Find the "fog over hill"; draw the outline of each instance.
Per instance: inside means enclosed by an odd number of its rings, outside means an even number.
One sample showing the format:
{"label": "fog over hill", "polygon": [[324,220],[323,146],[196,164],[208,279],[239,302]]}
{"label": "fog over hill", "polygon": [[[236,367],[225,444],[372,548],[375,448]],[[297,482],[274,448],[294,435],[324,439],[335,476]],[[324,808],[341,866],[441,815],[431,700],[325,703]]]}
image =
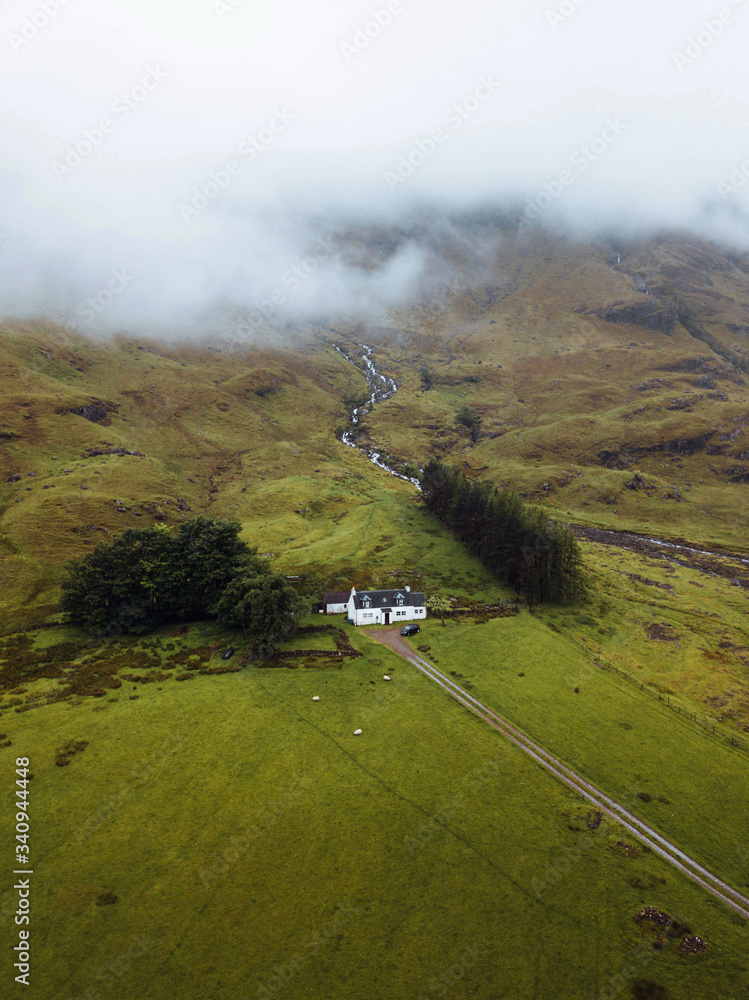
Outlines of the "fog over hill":
{"label": "fog over hill", "polygon": [[585,0],[512,0],[504,3],[397,0],[306,5],[290,0],[184,0],[153,5],[146,0],[48,0],[42,4],[11,0],[0,15],[6,52],[0,79],[0,120],[5,141],[0,166],[0,312],[7,316],[49,316],[92,335],[118,329],[167,335],[251,337],[266,325],[363,317],[373,322],[446,280],[484,280],[491,253],[511,229],[536,225],[586,238],[603,232],[637,240],[664,230],[684,231],[743,249],[749,248],[749,150],[745,137],[749,92],[745,55],[749,30],[749,0],[730,0],[713,12],[698,0],[634,1],[624,6]]}

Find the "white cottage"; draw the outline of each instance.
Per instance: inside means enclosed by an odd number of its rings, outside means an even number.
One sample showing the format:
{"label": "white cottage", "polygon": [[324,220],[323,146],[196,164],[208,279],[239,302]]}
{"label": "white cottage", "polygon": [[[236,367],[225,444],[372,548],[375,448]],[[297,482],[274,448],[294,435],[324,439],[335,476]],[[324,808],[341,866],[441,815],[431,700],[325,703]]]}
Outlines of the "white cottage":
{"label": "white cottage", "polygon": [[399,624],[426,618],[426,610],[423,593],[411,593],[409,586],[399,590],[365,591],[358,592],[353,587],[347,604],[348,617],[357,625],[384,624]]}
{"label": "white cottage", "polygon": [[324,594],[322,602],[322,611],[327,614],[343,614],[347,612],[349,596],[349,592],[328,592]]}

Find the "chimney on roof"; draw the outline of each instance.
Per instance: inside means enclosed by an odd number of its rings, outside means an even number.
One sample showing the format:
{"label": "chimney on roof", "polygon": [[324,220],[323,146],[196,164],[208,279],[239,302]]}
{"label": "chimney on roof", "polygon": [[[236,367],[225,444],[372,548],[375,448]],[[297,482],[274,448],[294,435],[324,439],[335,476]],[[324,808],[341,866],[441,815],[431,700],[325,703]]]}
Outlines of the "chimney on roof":
{"label": "chimney on roof", "polygon": [[409,593],[410,593],[410,586],[406,586],[405,589],[406,592]]}
{"label": "chimney on roof", "polygon": [[349,596],[352,596],[356,594],[356,590],[355,587],[352,586],[351,591],[351,595]]}

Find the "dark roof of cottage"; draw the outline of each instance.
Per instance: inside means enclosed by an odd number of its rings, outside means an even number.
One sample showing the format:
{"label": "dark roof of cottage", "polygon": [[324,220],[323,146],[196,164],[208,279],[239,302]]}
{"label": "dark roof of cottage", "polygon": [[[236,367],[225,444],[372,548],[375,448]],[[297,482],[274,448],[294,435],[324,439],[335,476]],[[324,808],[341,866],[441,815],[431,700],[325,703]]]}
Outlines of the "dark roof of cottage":
{"label": "dark roof of cottage", "polygon": [[[403,590],[362,591],[355,594],[355,609],[361,609],[366,607],[377,608],[386,608],[394,606],[403,606],[419,607],[424,605],[424,594],[411,592]],[[371,604],[362,604],[364,596],[370,598]],[[404,598],[404,604],[400,605],[396,601],[397,596]]]}
{"label": "dark roof of cottage", "polygon": [[323,600],[322,604],[347,604],[350,596],[350,591],[345,592],[329,592],[324,594]]}

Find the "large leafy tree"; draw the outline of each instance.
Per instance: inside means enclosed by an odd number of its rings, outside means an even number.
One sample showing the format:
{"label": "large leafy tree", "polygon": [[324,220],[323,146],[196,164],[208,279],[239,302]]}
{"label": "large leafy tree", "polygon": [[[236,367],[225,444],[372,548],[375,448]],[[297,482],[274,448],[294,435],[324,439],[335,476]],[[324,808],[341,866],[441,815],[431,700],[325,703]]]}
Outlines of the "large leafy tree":
{"label": "large leafy tree", "polygon": [[241,524],[235,521],[226,521],[200,516],[182,524],[178,535],[174,540],[174,555],[179,574],[179,584],[174,596],[174,611],[179,617],[188,618],[207,612],[212,613],[225,588],[239,573],[246,572],[260,573],[266,570],[268,564],[257,557],[257,550],[239,539]]}
{"label": "large leafy tree", "polygon": [[426,598],[425,604],[431,615],[439,617],[443,626],[445,626],[445,617],[451,610],[452,606],[448,596],[441,593],[435,593]]}
{"label": "large leafy tree", "polygon": [[219,621],[230,627],[243,629],[248,635],[256,649],[263,655],[270,655],[295,629],[299,605],[297,592],[276,574],[248,572],[232,580],[226,587],[216,606],[216,611]]}
{"label": "large leafy tree", "polygon": [[111,544],[102,543],[81,560],[67,563],[67,577],[62,584],[61,608],[73,623],[81,625],[92,634],[100,635],[148,631],[168,616],[176,579],[171,557],[172,540],[166,528],[128,529]]}
{"label": "large leafy tree", "polygon": [[143,529],[128,529],[111,544],[102,543],[81,560],[66,564],[67,577],[62,584],[61,607],[71,621],[97,636],[145,632],[167,621],[187,620],[217,613],[217,607],[228,585],[237,578],[249,574],[281,580],[268,572],[267,564],[257,557],[257,551],[239,539],[240,523],[198,516],[182,525],[176,536],[165,526]]}

